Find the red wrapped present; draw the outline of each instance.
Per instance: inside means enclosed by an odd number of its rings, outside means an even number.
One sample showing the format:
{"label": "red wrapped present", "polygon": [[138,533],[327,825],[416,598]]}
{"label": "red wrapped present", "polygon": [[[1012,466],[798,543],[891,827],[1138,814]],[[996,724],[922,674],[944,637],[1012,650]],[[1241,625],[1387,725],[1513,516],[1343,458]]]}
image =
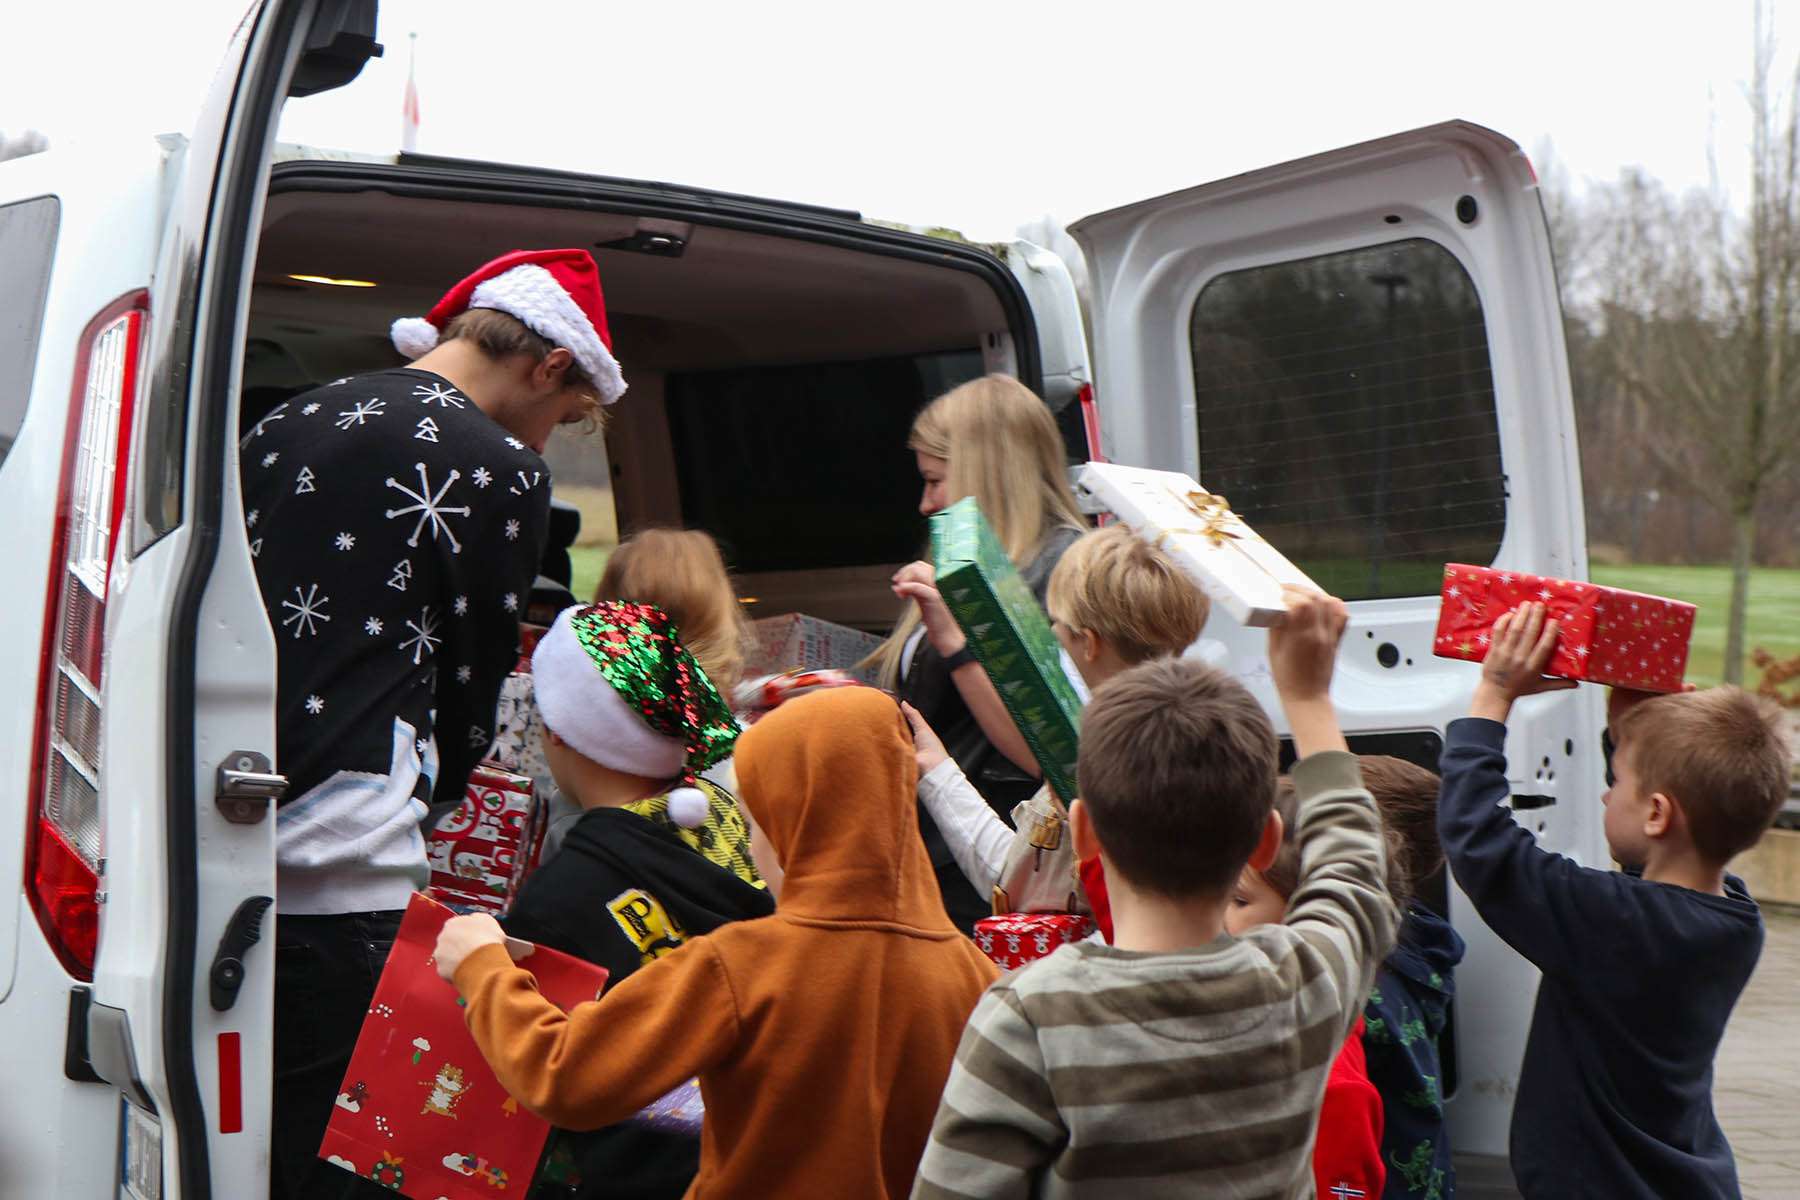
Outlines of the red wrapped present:
{"label": "red wrapped present", "polygon": [[522,622],[520,626],[520,655],[514,667],[515,672],[529,675],[531,671],[531,661],[537,645],[547,631],[546,626]]}
{"label": "red wrapped present", "polygon": [[815,691],[848,686],[866,686],[861,680],[843,671],[831,669],[789,671],[783,674],[763,676],[744,681],[736,687],[733,698],[734,711],[744,715],[746,723],[753,723],[788,700]]}
{"label": "red wrapped present", "polygon": [[1599,585],[1452,563],[1446,567],[1434,651],[1436,656],[1480,662],[1485,658],[1496,619],[1527,601],[1543,602],[1559,627],[1558,643],[1545,673],[1557,677],[1655,692],[1675,692],[1681,690],[1696,611],[1693,604]]}
{"label": "red wrapped present", "polygon": [[1012,970],[1049,955],[1060,945],[1078,942],[1093,931],[1093,919],[1082,914],[1062,913],[1010,913],[981,919],[974,925],[974,939],[979,949],[1003,969]]}
{"label": "red wrapped present", "polygon": [[[438,977],[431,960],[437,937],[452,911],[422,895],[413,896],[373,998],[318,1155],[331,1163],[417,1200],[468,1200],[526,1193],[551,1126],[518,1105],[492,1075],[465,1024],[462,1003],[455,990]],[[534,974],[540,992],[564,1010],[597,997],[606,982],[606,969],[548,949],[513,940],[507,948]]]}
{"label": "red wrapped present", "polygon": [[427,890],[434,898],[457,907],[503,914],[541,854],[547,820],[545,807],[536,800],[531,780],[484,762],[472,772],[462,805],[442,819],[426,840],[431,879]]}

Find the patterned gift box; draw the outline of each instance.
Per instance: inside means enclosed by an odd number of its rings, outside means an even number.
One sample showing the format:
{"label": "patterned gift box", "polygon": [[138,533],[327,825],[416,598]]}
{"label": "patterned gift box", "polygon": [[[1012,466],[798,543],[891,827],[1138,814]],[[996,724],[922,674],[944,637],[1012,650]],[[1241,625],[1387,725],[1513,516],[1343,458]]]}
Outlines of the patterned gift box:
{"label": "patterned gift box", "polygon": [[[318,1155],[339,1167],[417,1200],[466,1200],[526,1194],[551,1126],[515,1102],[492,1074],[467,1029],[461,999],[437,975],[431,960],[439,931],[453,911],[417,893],[409,905],[358,1038]],[[507,948],[533,973],[540,993],[565,1010],[599,996],[608,975],[605,969],[543,947],[512,940]]]}
{"label": "patterned gift box", "polygon": [[979,949],[1004,970],[1013,970],[1049,955],[1060,945],[1073,943],[1088,937],[1093,929],[1093,920],[1086,915],[1061,913],[1036,913],[1032,914],[1008,914],[979,919],[974,926],[974,939]]}
{"label": "patterned gift box", "polygon": [[971,498],[966,498],[931,516],[930,525],[938,589],[1043,771],[1045,780],[1066,804],[1076,798],[1076,765],[1081,701],[1062,667],[1061,649],[1038,602]]}
{"label": "patterned gift box", "polygon": [[1696,611],[1692,604],[1601,585],[1458,564],[1446,565],[1434,651],[1437,656],[1478,662],[1485,659],[1494,622],[1503,614],[1528,601],[1542,601],[1559,625],[1558,642],[1546,674],[1563,678],[1657,692],[1678,692],[1682,686]]}
{"label": "patterned gift box", "polygon": [[542,746],[542,719],[535,702],[533,677],[528,673],[514,671],[503,680],[496,708],[494,739],[487,754],[488,760],[506,770],[535,780],[547,777],[549,773]]}
{"label": "patterned gift box", "polygon": [[1189,573],[1213,601],[1244,626],[1269,627],[1286,611],[1281,590],[1285,583],[1316,589],[1314,582],[1230,510],[1225,498],[1206,492],[1195,479],[1180,473],[1091,462],[1079,471],[1078,486],[1140,536],[1156,544]]}
{"label": "patterned gift box", "polygon": [[462,804],[440,821],[427,840],[431,896],[456,907],[503,914],[541,854],[547,816],[544,805],[537,800],[531,780],[484,762],[472,772]]}
{"label": "patterned gift box", "polygon": [[764,676],[747,680],[739,684],[732,699],[734,711],[749,725],[787,701],[811,692],[849,686],[866,686],[863,681],[844,671],[833,669],[791,671],[780,675]]}
{"label": "patterned gift box", "polygon": [[873,669],[857,667],[859,663],[881,648],[883,638],[799,613],[792,613],[751,621],[750,646],[744,677],[784,674],[795,670],[832,669],[844,671],[864,683],[875,683]]}

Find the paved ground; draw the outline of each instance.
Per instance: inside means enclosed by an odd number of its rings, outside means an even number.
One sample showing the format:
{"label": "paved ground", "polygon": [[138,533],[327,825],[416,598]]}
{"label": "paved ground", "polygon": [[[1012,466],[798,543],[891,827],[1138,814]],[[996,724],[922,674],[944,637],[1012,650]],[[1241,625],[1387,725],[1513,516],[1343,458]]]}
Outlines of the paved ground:
{"label": "paved ground", "polygon": [[1736,1154],[1745,1200],[1800,1200],[1800,914],[1765,910],[1768,936],[1760,963],[1735,1011],[1716,1062],[1715,1108]]}

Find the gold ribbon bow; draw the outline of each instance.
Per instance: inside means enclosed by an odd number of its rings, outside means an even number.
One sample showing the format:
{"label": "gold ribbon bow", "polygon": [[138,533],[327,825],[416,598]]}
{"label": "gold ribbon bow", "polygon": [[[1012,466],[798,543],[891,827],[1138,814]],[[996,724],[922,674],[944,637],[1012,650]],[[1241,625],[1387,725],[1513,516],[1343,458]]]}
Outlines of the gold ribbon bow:
{"label": "gold ribbon bow", "polygon": [[1193,513],[1201,518],[1203,523],[1198,532],[1205,537],[1216,547],[1222,546],[1226,540],[1238,540],[1243,535],[1233,526],[1240,521],[1232,511],[1225,497],[1200,490],[1193,490],[1182,497],[1183,501]]}

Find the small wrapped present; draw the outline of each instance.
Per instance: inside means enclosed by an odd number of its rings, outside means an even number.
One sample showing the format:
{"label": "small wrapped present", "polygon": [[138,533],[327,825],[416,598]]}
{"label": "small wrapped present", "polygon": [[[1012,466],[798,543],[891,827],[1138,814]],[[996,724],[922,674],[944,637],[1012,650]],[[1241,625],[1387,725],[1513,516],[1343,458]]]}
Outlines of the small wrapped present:
{"label": "small wrapped present", "polygon": [[1038,762],[1047,783],[1066,804],[1076,799],[1076,764],[1081,701],[1062,666],[1061,649],[1040,606],[971,497],[963,499],[931,516],[930,525],[938,590]]}
{"label": "small wrapped present", "polygon": [[819,670],[800,670],[746,680],[735,688],[732,708],[750,725],[786,701],[814,691],[847,686],[865,686],[861,680],[841,670],[823,669]]}
{"label": "small wrapped present", "polygon": [[520,656],[514,668],[515,673],[531,674],[531,661],[537,645],[547,631],[547,626],[528,623],[520,623]]}
{"label": "small wrapped present", "polygon": [[1094,927],[1092,918],[1081,914],[1063,913],[1014,913],[980,919],[974,925],[974,939],[979,949],[1004,970],[1013,970],[1048,955],[1061,945],[1077,942],[1089,936]]}
{"label": "small wrapped present", "polygon": [[785,674],[797,670],[837,669],[851,675],[861,683],[875,682],[872,670],[857,665],[883,646],[883,638],[802,614],[790,613],[751,622],[751,635],[745,677]]}
{"label": "small wrapped present", "polygon": [[547,816],[544,805],[537,800],[531,779],[483,762],[472,773],[461,805],[442,819],[426,839],[431,882],[427,890],[434,897],[455,907],[504,914],[529,872],[535,868],[541,852]]}
{"label": "small wrapped present", "polygon": [[1459,564],[1446,565],[1434,651],[1437,656],[1479,662],[1486,658],[1494,622],[1503,614],[1531,600],[1546,603],[1548,617],[1559,622],[1558,643],[1545,673],[1557,677],[1655,692],[1678,692],[1682,686],[1696,611],[1693,604],[1595,584]]}
{"label": "small wrapped present", "polygon": [[1224,498],[1205,491],[1195,479],[1179,473],[1090,462],[1079,471],[1078,486],[1135,533],[1157,545],[1192,576],[1213,601],[1244,626],[1265,627],[1274,624],[1285,611],[1281,588],[1287,584],[1317,589],[1312,580],[1232,512]]}
{"label": "small wrapped present", "polygon": [[[426,1200],[468,1200],[526,1193],[551,1127],[512,1099],[491,1072],[465,1024],[461,999],[437,975],[431,959],[440,929],[453,912],[423,895],[413,896],[374,995],[318,1153],[321,1158],[405,1196]],[[598,997],[607,979],[606,969],[543,947],[509,939],[508,950],[532,973],[540,993],[565,1010]]]}

